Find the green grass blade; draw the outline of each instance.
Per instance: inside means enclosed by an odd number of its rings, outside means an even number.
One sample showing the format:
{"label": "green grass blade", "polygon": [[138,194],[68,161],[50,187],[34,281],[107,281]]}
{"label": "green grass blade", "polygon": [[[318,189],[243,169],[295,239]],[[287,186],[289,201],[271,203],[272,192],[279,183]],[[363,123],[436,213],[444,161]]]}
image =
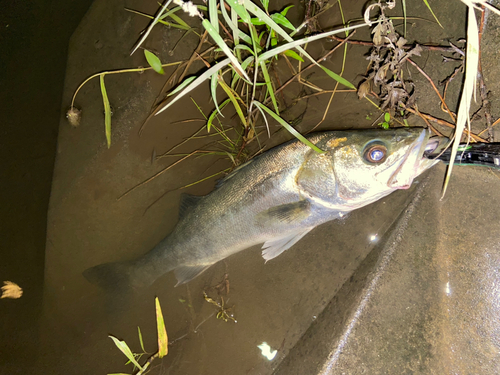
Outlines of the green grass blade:
{"label": "green grass blade", "polygon": [[145,354],[145,352],[146,352],[144,348],[143,340],[141,331],[139,326],[137,327],[138,329],[138,335],[140,343],[141,348]]}
{"label": "green grass blade", "polygon": [[[270,59],[279,54],[287,50],[291,49],[296,48],[304,54],[303,49],[299,48],[302,45],[307,43],[325,38],[329,36],[364,27],[369,25],[363,22],[362,24],[346,27],[310,36],[297,40],[293,41],[293,39],[288,43],[283,44],[276,47],[260,55],[258,59],[265,60]],[[306,52],[305,57],[311,58]],[[315,64],[319,65],[313,60],[312,60]],[[376,21],[372,23],[376,23]]]}
{"label": "green grass blade", "polygon": [[109,336],[122,353],[128,358],[131,363],[132,363],[138,368],[142,370],[143,369],[141,365],[137,362],[132,353],[132,352],[128,346],[125,342],[120,340],[113,336],[109,335]]}
{"label": "green grass blade", "polygon": [[150,24],[140,39],[136,44],[131,53],[131,55],[135,52],[149,35],[153,27],[155,26],[159,19],[165,11],[168,6],[171,2],[173,0],[167,0],[157,15]]}
{"label": "green grass blade", "polygon": [[351,83],[347,80],[341,76],[337,74],[325,67],[321,65],[320,66],[320,67],[325,73],[338,82],[347,87],[354,89],[356,89],[356,87]]}
{"label": "green grass blade", "polygon": [[170,18],[179,24],[179,26],[180,26],[187,29],[188,30],[192,29],[189,25],[178,16],[174,14],[172,14],[171,13]]}
{"label": "green grass blade", "polygon": [[275,113],[270,109],[259,102],[255,101],[254,100],[254,104],[261,108],[266,112],[278,122],[295,137],[308,146],[316,152],[321,153],[325,152],[316,146],[308,140],[298,132],[289,124],[283,119]]}
{"label": "green grass blade", "polygon": [[267,117],[264,112],[261,108],[260,106],[256,105],[256,107],[260,112],[265,122],[268,135],[269,139],[271,137],[269,124],[267,118]]}
{"label": "green grass blade", "polygon": [[248,81],[250,81],[250,79],[242,68],[240,64],[237,59],[222,38],[216,31],[208,20],[204,19],[202,24],[217,44],[223,51],[230,60],[235,70],[244,78]]}
{"label": "green grass blade", "polygon": [[[292,9],[290,8],[294,7],[294,5],[290,5],[285,8],[284,9],[284,10],[280,12],[281,15],[286,16],[289,9]],[[295,27],[294,28],[295,30]]]}
{"label": "green grass blade", "polygon": [[232,18],[230,18],[225,8],[224,4],[225,4],[223,0],[220,0],[220,4],[221,12],[225,21],[228,25],[232,31],[235,46],[239,44],[239,39],[244,40],[247,44],[251,45],[252,43],[251,38],[246,34],[238,28],[237,13],[231,8],[231,14]]}
{"label": "green grass blade", "polygon": [[444,197],[450,179],[454,161],[456,156],[461,139],[462,134],[466,124],[470,121],[470,106],[472,97],[476,84],[476,78],[478,70],[479,58],[479,33],[473,5],[468,5],[467,43],[465,69],[465,79],[457,116],[455,132],[455,138],[452,146],[449,166],[448,166],[441,199]]}
{"label": "green grass blade", "polygon": [[228,58],[220,62],[219,62],[207,70],[198,77],[181,92],[171,101],[158,111],[156,115],[164,111],[165,110],[181,98],[190,92],[210,78],[210,76],[229,64],[230,60]]}
{"label": "green grass blade", "polygon": [[158,297],[155,298],[156,312],[157,321],[158,343],[159,348],[158,353],[158,358],[162,358],[168,354],[168,338],[167,333],[165,327],[164,320],[161,308]]}
{"label": "green grass blade", "polygon": [[254,55],[254,51],[251,48],[244,44],[239,44],[233,49],[238,50],[244,50],[248,52],[253,55]]}
{"label": "green grass blade", "polygon": [[[219,108],[216,96],[216,92],[218,81],[218,73],[216,73],[211,76],[211,83],[210,87],[211,89],[211,93],[212,99],[215,105],[216,109],[217,112],[223,117],[224,117],[221,112]],[[210,130],[209,128],[208,131]]]}
{"label": "green grass blade", "polygon": [[[293,40],[291,36],[285,31],[269,16],[263,11],[253,3],[249,0],[243,0],[246,8],[249,11],[260,19],[264,21],[267,25],[269,27],[282,37],[287,41],[291,43]],[[299,43],[296,48],[305,56],[313,62],[317,64],[315,60],[303,49],[301,48]],[[262,60],[266,60],[263,57]]]}
{"label": "green grass blade", "polygon": [[219,83],[220,85],[226,93],[233,104],[238,115],[244,127],[247,127],[247,123],[245,117],[236,97],[234,94],[233,90],[221,79],[219,79]]}
{"label": "green grass blade", "polygon": [[[246,70],[249,65],[254,61],[254,57],[252,56],[248,56],[242,64],[241,63],[242,68]],[[231,88],[234,89],[238,80],[240,79],[240,77],[235,71],[233,77],[231,84]]]}
{"label": "green grass blade", "polygon": [[217,8],[217,0],[208,0],[209,10],[209,14],[210,22],[213,28],[217,33],[218,35],[219,31],[218,17]]}
{"label": "green grass blade", "polygon": [[179,86],[167,95],[167,97],[175,94],[183,89],[198,77],[194,76],[191,76],[191,77],[186,78]]}
{"label": "green grass blade", "polygon": [[441,28],[443,28],[443,27],[438,19],[434,13],[427,0],[423,0],[423,1],[427,7],[428,8],[435,19],[437,23],[438,23]]}
{"label": "green grass blade", "polygon": [[402,0],[403,15],[404,21],[404,36],[406,39],[407,29],[407,19],[406,4],[406,0]]}
{"label": "green grass blade", "polygon": [[103,100],[105,115],[105,133],[107,142],[107,146],[109,150],[111,143],[111,110],[109,101],[104,81],[104,74],[100,74],[100,86]]}
{"label": "green grass blade", "polygon": [[205,120],[207,120],[207,118],[202,109],[197,103],[194,98],[191,97],[190,99],[191,99],[193,103],[196,107]]}
{"label": "green grass blade", "polygon": [[285,16],[279,13],[275,13],[271,15],[271,17],[276,23],[285,27],[293,31],[295,31],[295,27],[291,23]]}
{"label": "green grass blade", "polygon": [[260,64],[264,77],[268,92],[271,98],[275,111],[275,113],[279,115],[279,111],[277,103],[271,81],[268,72],[265,61],[260,61]]}
{"label": "green grass blade", "polygon": [[304,62],[303,58],[294,51],[292,50],[286,50],[285,52],[284,50],[284,55],[285,55],[299,61]]}
{"label": "green grass blade", "polygon": [[160,60],[156,55],[149,51],[145,49],[144,48],[144,53],[147,61],[152,68],[158,73],[163,75],[165,73],[164,72],[161,61]]}
{"label": "green grass blade", "polygon": [[159,19],[162,20],[171,15],[176,13],[176,12],[181,10],[182,8],[181,9],[180,5],[169,10],[163,14],[161,16]]}
{"label": "green grass blade", "polygon": [[212,112],[209,117],[207,123],[207,132],[209,133],[211,129],[212,124],[218,114],[219,114],[223,117],[224,117],[220,111],[221,110],[231,101],[230,99],[226,99],[221,105],[216,107],[217,109],[212,111]]}
{"label": "green grass blade", "polygon": [[261,2],[266,12],[268,12],[268,10],[269,0],[261,0]]}
{"label": "green grass blade", "polygon": [[247,11],[246,7],[242,4],[241,5],[240,0],[225,0],[228,4],[238,15],[242,20],[244,22],[248,24],[252,21],[250,21],[250,16]]}
{"label": "green grass blade", "polygon": [[[166,25],[166,26],[181,29],[188,30],[192,30],[192,28],[190,27],[181,20],[185,26],[183,25],[173,23],[169,22],[163,20],[163,16],[156,22]],[[154,19],[154,17],[144,13],[130,9],[126,8],[124,9],[126,10],[133,13],[138,14],[151,19]],[[179,6],[177,9],[181,9]],[[196,32],[195,33],[198,35]]]}

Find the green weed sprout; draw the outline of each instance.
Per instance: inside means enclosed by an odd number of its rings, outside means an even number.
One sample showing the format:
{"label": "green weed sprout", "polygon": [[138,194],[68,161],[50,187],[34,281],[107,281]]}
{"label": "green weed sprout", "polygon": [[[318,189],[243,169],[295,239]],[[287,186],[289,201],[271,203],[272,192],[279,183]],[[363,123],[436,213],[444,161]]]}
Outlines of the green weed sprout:
{"label": "green weed sprout", "polygon": [[[145,352],[141,331],[138,326],[138,334],[141,347],[143,353],[134,353],[125,342],[113,336],[109,336],[120,350],[128,359],[127,365],[130,363],[134,365],[134,369],[138,370],[134,375],[141,375],[145,373],[154,359],[165,357],[168,353],[168,338],[161,308],[158,298],[155,298],[155,302],[157,323],[158,345],[158,351],[150,356],[142,366],[139,362],[142,356],[149,353]],[[109,375],[129,375],[122,373],[114,373]]]}

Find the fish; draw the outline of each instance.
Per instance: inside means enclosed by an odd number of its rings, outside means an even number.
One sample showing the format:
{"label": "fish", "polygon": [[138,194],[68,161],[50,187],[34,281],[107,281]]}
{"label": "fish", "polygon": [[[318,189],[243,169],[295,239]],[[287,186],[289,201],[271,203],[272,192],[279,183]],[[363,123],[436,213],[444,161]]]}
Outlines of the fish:
{"label": "fish", "polygon": [[98,265],[83,272],[87,280],[106,289],[118,286],[136,289],[151,285],[160,277],[173,270],[179,286],[189,282],[217,262],[254,245],[262,244],[262,256],[266,262],[276,258],[321,224],[344,217],[350,212],[370,204],[399,189],[408,189],[416,177],[438,162],[424,157],[424,151],[430,153],[438,144],[425,128],[399,128],[390,130],[336,131],[313,133],[306,138],[324,152],[319,153],[301,141],[294,140],[271,149],[252,159],[236,169],[219,182],[213,191],[205,196],[185,195],[181,198],[178,222],[174,230],[146,254],[136,259]]}

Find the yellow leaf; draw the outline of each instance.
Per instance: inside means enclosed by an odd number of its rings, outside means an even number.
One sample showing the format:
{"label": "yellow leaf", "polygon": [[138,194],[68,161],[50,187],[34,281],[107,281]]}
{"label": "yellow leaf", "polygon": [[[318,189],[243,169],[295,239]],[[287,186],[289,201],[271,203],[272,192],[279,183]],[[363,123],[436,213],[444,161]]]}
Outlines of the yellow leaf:
{"label": "yellow leaf", "polygon": [[158,298],[156,297],[155,301],[156,307],[157,324],[158,338],[158,348],[159,346],[158,355],[160,359],[168,354],[168,338],[164,323],[163,315]]}

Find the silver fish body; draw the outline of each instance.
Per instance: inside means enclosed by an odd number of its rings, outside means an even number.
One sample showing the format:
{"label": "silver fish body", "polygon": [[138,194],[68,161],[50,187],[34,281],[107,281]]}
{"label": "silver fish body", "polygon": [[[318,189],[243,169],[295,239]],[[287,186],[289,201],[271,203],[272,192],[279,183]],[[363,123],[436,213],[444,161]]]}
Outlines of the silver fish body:
{"label": "silver fish body", "polygon": [[146,255],[133,261],[99,265],[84,272],[86,278],[105,287],[113,283],[125,283],[129,286],[137,287],[148,285],[167,272],[174,270],[179,285],[188,282],[213,264],[233,254],[257,244],[264,244],[262,254],[266,261],[274,258],[292,246],[316,226],[341,217],[351,211],[369,204],[399,189],[410,188],[413,179],[436,162],[422,157],[430,136],[427,130],[413,128],[382,131],[336,131],[312,134],[308,139],[325,152],[320,154],[299,141],[292,141],[272,149],[253,159],[235,170],[224,179],[213,192],[203,197],[186,196],[181,203],[181,211],[178,224],[171,233]]}

